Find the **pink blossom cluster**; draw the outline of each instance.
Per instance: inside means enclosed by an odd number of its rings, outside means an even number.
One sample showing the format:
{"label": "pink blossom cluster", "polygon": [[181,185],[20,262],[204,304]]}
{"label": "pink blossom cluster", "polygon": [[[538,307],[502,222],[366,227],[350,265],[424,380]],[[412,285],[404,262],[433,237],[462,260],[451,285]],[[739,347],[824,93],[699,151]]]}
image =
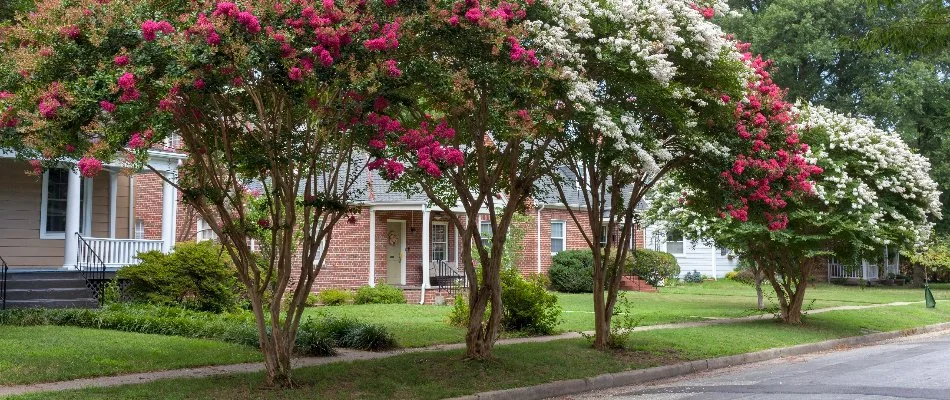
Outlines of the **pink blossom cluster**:
{"label": "pink blossom cluster", "polygon": [[34,160],[29,160],[29,163],[31,167],[32,172],[37,175],[42,174],[43,172],[43,168],[42,163],[40,160],[32,159]]}
{"label": "pink blossom cluster", "polygon": [[396,61],[392,59],[388,59],[383,62],[383,65],[387,75],[394,78],[402,77],[402,71],[399,69]]}
{"label": "pink blossom cluster", "polygon": [[694,3],[689,6],[693,9],[699,12],[705,19],[709,20],[715,17],[715,9],[711,7],[706,6],[706,7],[701,6],[695,3]]}
{"label": "pink blossom cluster", "polygon": [[72,40],[76,40],[81,36],[81,32],[80,28],[76,25],[71,25],[60,28],[60,34],[66,38]]}
{"label": "pink blossom cluster", "polygon": [[531,66],[536,67],[540,65],[540,63],[536,57],[536,53],[535,50],[527,50],[523,48],[518,39],[514,37],[508,37],[507,41],[511,47],[510,57],[512,61],[519,62],[523,62]]}
{"label": "pink blossom cluster", "polygon": [[64,107],[66,102],[64,98],[65,90],[60,82],[54,82],[39,97],[38,110],[41,116],[45,119],[49,120],[55,118],[60,108]]}
{"label": "pink blossom cluster", "polygon": [[[772,64],[771,60],[764,60],[760,57],[753,58],[746,52],[743,59],[754,72],[752,79],[747,84],[746,99],[736,104],[735,115],[737,119],[736,132],[740,138],[748,141],[748,148],[734,160],[732,167],[721,174],[729,188],[738,196],[738,203],[727,205],[726,210],[730,216],[741,221],[748,221],[751,206],[765,206],[763,215],[770,230],[784,229],[788,222],[787,215],[781,211],[788,205],[788,200],[803,195],[811,195],[813,191],[809,178],[822,172],[821,168],[808,162],[803,155],[809,150],[806,144],[801,143],[793,120],[791,104],[784,100],[785,92],[774,83],[768,71]],[[739,49],[746,50],[748,45],[742,44]],[[727,103],[730,99],[725,96],[720,99]]]}
{"label": "pink blossom cluster", "polygon": [[398,40],[400,25],[399,21],[393,21],[395,22],[385,24],[382,28],[380,36],[372,39],[369,39],[363,42],[365,49],[373,51],[382,51],[396,48],[398,45]]}
{"label": "pink blossom cluster", "polygon": [[147,148],[153,136],[153,132],[150,130],[140,133],[135,131],[131,136],[126,146],[134,150],[138,150]]}
{"label": "pink blossom cluster", "polygon": [[77,164],[77,165],[81,175],[90,178],[96,176],[103,169],[103,165],[102,161],[92,157],[82,157]]}
{"label": "pink blossom cluster", "polygon": [[464,0],[466,1],[454,3],[452,14],[447,21],[451,26],[458,26],[461,21],[460,16],[473,25],[486,26],[494,20],[501,21],[506,23],[525,18],[526,12],[517,5],[506,1],[500,1],[496,7],[485,6],[478,0]]}
{"label": "pink blossom cluster", "polygon": [[122,93],[120,97],[120,102],[130,102],[138,99],[141,95],[136,86],[136,80],[135,75],[129,72],[125,72],[118,78],[117,83]]}
{"label": "pink blossom cluster", "polygon": [[114,103],[111,102],[106,100],[102,100],[99,104],[101,109],[104,111],[108,113],[112,113],[116,111],[117,107]]}
{"label": "pink blossom cluster", "polygon": [[249,32],[254,34],[262,32],[262,28],[259,19],[252,13],[246,10],[240,10],[236,4],[231,2],[218,2],[215,11],[212,12],[212,17],[218,17],[233,18]]}
{"label": "pink blossom cluster", "polygon": [[163,21],[146,20],[141,25],[141,30],[143,38],[146,42],[154,41],[158,32],[160,32],[167,35],[175,32],[175,30],[171,24],[167,21],[161,20]]}
{"label": "pink blossom cluster", "polygon": [[12,107],[8,107],[3,113],[0,113],[0,128],[13,128],[19,125],[19,119],[15,115],[15,113]]}

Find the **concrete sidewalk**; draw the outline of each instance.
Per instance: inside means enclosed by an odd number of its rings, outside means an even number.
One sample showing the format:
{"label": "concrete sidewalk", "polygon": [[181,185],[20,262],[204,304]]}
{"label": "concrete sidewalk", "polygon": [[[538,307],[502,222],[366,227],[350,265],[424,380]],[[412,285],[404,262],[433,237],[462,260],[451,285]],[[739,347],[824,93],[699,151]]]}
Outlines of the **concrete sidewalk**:
{"label": "concrete sidewalk", "polygon": [[[181,378],[195,378],[265,371],[264,364],[260,362],[217,366],[211,366],[148,372],[43,383],[0,387],[0,396],[5,396],[29,393],[78,389],[94,387],[107,387],[150,382],[164,379]],[[384,352],[370,352],[340,349],[338,355],[330,357],[303,357],[294,360],[294,368],[298,368],[332,363],[385,358],[403,354],[465,349],[465,343],[457,343],[416,348],[402,349]],[[666,329],[690,328],[771,319],[775,317],[770,314],[758,314],[745,317],[716,319],[704,321],[652,325],[634,328],[633,331],[648,331]],[[546,342],[557,340],[581,338],[585,334],[594,333],[590,332],[572,332],[556,335],[523,338],[503,339],[497,341],[495,345],[505,345]],[[811,310],[808,314],[815,314],[833,311],[866,309],[873,308],[917,304],[923,302],[896,302],[859,306],[842,306]]]}

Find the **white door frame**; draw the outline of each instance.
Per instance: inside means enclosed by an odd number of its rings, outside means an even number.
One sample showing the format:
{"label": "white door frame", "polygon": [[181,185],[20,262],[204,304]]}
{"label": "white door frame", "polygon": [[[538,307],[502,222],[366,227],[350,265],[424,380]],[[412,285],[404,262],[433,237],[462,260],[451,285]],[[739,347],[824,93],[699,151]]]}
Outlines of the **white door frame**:
{"label": "white door frame", "polygon": [[[400,285],[406,285],[407,275],[407,266],[406,262],[407,258],[406,245],[407,241],[406,232],[406,220],[402,219],[386,219],[387,225],[391,222],[400,224],[401,226],[400,252],[401,256],[400,267],[401,268],[400,275]],[[388,240],[387,245],[388,247]]]}

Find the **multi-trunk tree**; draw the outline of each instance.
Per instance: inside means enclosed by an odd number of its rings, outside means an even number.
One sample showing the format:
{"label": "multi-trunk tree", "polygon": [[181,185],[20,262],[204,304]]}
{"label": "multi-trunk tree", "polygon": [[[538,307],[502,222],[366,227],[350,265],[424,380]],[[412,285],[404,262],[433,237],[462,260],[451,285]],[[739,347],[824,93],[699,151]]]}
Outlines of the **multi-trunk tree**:
{"label": "multi-trunk tree", "polygon": [[593,255],[593,291],[595,324],[594,347],[602,349],[610,345],[611,322],[624,269],[633,255],[629,250],[636,239],[636,207],[657,181],[669,171],[703,164],[705,158],[719,157],[721,144],[734,136],[733,99],[741,98],[746,88],[741,84],[747,72],[736,44],[711,20],[715,15],[728,12],[728,6],[719,2],[702,6],[686,1],[665,1],[662,7],[650,7],[639,1],[572,2],[551,0],[553,18],[564,33],[541,25],[537,26],[540,47],[551,52],[552,58],[570,72],[573,91],[565,102],[568,113],[564,134],[559,136],[550,155],[549,181]]}
{"label": "multi-trunk tree", "polygon": [[[357,175],[366,167],[366,159],[355,154],[369,139],[353,128],[371,117],[373,99],[398,79],[397,62],[390,55],[398,45],[400,26],[396,2],[247,0],[242,2],[170,1],[39,0],[33,13],[19,15],[13,23],[1,28],[0,95],[3,146],[30,160],[37,171],[64,162],[74,164],[84,176],[94,176],[106,161],[124,162],[134,169],[145,165],[149,147],[171,134],[178,134],[188,157],[177,177],[163,177],[182,192],[182,200],[207,220],[236,266],[240,281],[246,286],[259,334],[269,385],[291,385],[291,358],[304,303],[325,260],[319,246],[331,239],[333,225],[348,213]],[[252,251],[248,239],[256,237],[269,245],[260,252]],[[246,189],[252,181],[264,188],[258,194]]]}
{"label": "multi-trunk tree", "polygon": [[[793,114],[797,136],[807,150],[805,157],[822,169],[804,182],[812,186],[800,196],[783,197],[782,217],[753,211],[745,215],[720,208],[721,199],[736,192],[732,184],[719,187],[702,182],[702,177],[680,176],[660,186],[651,210],[653,217],[697,239],[706,238],[736,250],[739,255],[757,264],[765,274],[777,296],[783,321],[800,324],[805,290],[810,276],[832,256],[846,266],[858,267],[864,259],[875,261],[886,247],[910,252],[928,240],[933,226],[932,219],[940,217],[939,190],[929,175],[929,161],[914,152],[895,135],[877,128],[868,120],[840,115],[819,106],[803,106]],[[734,165],[725,180],[742,173]]]}

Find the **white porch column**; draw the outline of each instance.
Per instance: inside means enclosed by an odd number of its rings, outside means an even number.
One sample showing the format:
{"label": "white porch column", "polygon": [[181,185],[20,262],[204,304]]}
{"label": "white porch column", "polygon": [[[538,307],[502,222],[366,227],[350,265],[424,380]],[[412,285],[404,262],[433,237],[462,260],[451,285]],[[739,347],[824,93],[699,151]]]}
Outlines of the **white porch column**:
{"label": "white porch column", "polygon": [[369,212],[370,221],[369,222],[369,274],[368,283],[371,287],[375,287],[376,247],[376,219],[375,208],[371,206]]}
{"label": "white porch column", "polygon": [[82,182],[81,176],[76,168],[69,168],[68,173],[67,202],[64,249],[64,269],[76,269],[78,250],[78,234],[80,229],[81,199],[80,193]]}
{"label": "white porch column", "polygon": [[431,217],[429,208],[425,205],[422,208],[423,215],[422,220],[422,272],[423,282],[422,284],[423,288],[430,288],[430,219]]}
{"label": "white porch column", "polygon": [[109,237],[113,239],[116,237],[116,224],[117,194],[118,176],[115,171],[109,170],[110,185],[109,200]]}
{"label": "white porch column", "polygon": [[[163,180],[162,211],[162,230],[163,252],[170,253],[175,243],[176,221],[175,216],[177,199],[175,187]],[[167,173],[166,176],[170,181],[176,179],[172,173]]]}

